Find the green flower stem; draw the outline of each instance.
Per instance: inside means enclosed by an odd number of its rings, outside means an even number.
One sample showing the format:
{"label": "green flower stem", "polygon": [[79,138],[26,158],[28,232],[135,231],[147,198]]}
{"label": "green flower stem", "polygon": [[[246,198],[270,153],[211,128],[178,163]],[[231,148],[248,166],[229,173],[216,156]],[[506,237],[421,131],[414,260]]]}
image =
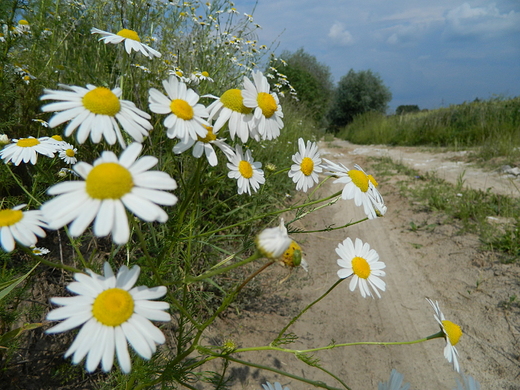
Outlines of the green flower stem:
{"label": "green flower stem", "polygon": [[199,234],[188,238],[189,239],[197,238],[210,235],[221,232],[221,231],[253,222],[253,221],[281,214],[302,208],[310,206],[324,202],[334,198],[340,195],[341,191],[336,193],[325,198],[313,201],[300,205],[294,206],[281,210],[279,210],[259,215],[248,219],[244,221],[240,222],[221,228]]}
{"label": "green flower stem", "polygon": [[377,345],[381,346],[402,345],[410,345],[419,343],[427,341],[432,339],[441,337],[445,337],[443,331],[440,332],[427,337],[416,340],[410,341],[388,342],[355,342],[349,343],[333,344],[323,347],[314,348],[302,350],[296,350],[271,346],[254,347],[246,348],[240,348],[235,350],[234,352],[238,353],[254,351],[277,351],[289,353],[297,355],[310,353],[322,351],[342,347],[346,347],[362,345]]}
{"label": "green flower stem", "polygon": [[77,268],[58,263],[55,263],[47,260],[42,256],[38,256],[34,254],[30,248],[23,246],[18,247],[20,248],[33,258],[35,260],[50,267],[55,268],[63,269],[64,270],[75,273],[83,273],[84,271],[77,269]]}
{"label": "green flower stem", "polygon": [[12,171],[8,164],[4,164],[11,175],[18,185],[27,195],[30,198],[39,206],[41,206],[42,203],[30,193]]}
{"label": "green flower stem", "polygon": [[264,270],[276,262],[272,261],[270,261],[262,266],[256,271],[252,274],[237,288],[236,293],[237,294],[242,290],[245,285]]}
{"label": "green flower stem", "polygon": [[[273,372],[283,376],[287,377],[306,383],[315,387],[322,388],[330,390],[340,390],[337,388],[329,386],[324,383],[320,381],[314,381],[280,370],[272,367],[254,363],[235,358],[231,356],[218,354],[211,350],[203,347],[198,347],[199,351],[212,356],[214,358],[220,358],[228,360],[242,365],[256,368]],[[211,358],[207,360],[212,360]]]}
{"label": "green flower stem", "polygon": [[66,233],[70,243],[81,262],[84,268],[88,268],[88,264],[86,263],[85,259],[78,246],[76,244],[75,246],[74,240],[70,234],[67,226],[65,226],[63,227]]}
{"label": "green flower stem", "polygon": [[309,195],[309,198],[311,198],[317,190],[329,180],[332,176],[326,176],[322,181],[318,183],[318,184],[312,191]]}
{"label": "green flower stem", "polygon": [[324,298],[337,286],[345,279],[340,279],[334,283],[325,293],[306,307],[289,322],[279,333],[275,340],[271,345],[278,340],[280,340],[289,327],[293,324],[307,311],[313,306]]}
{"label": "green flower stem", "polygon": [[[139,224],[132,215],[129,219],[137,234],[140,244],[142,250],[149,265],[153,272],[157,282],[161,285],[165,285],[160,274],[157,269],[148,251],[144,236],[141,230]],[[172,293],[168,291],[168,297],[176,308],[191,321],[194,326],[198,328],[201,326],[190,314],[178,300],[174,297]]]}
{"label": "green flower stem", "polygon": [[[326,232],[341,229],[352,226],[365,221],[368,220],[368,216],[364,218],[355,222],[348,223],[342,226],[336,227],[329,227],[322,229],[317,230],[301,231],[294,231],[288,232],[292,234],[299,233],[309,233],[322,232]],[[292,223],[294,221],[292,221],[288,223]]]}
{"label": "green flower stem", "polygon": [[189,276],[185,278],[186,283],[190,283],[199,281],[221,274],[242,266],[251,262],[259,258],[263,257],[259,251],[256,251],[253,255],[246,259],[231,265],[213,270],[205,273],[201,275],[194,277]]}
{"label": "green flower stem", "polygon": [[287,172],[292,168],[289,167],[287,168],[285,168],[271,174],[270,176],[275,176],[282,173]]}

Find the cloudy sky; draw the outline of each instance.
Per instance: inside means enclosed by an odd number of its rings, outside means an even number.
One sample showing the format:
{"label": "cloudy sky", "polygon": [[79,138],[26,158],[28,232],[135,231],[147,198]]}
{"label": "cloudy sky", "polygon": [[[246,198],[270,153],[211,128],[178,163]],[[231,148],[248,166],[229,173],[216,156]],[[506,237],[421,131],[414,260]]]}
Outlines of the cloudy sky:
{"label": "cloudy sky", "polygon": [[[380,75],[394,96],[389,108],[393,109],[402,104],[417,104],[422,108],[435,108],[500,95],[511,97],[520,95],[520,0],[497,0],[493,2],[480,0],[387,0],[258,0],[254,14],[254,21],[263,27],[259,32],[259,41],[265,45],[278,40],[278,55],[284,50],[294,51],[301,47],[330,68],[336,82],[352,68],[356,71],[370,69]],[[237,10],[250,13],[255,5],[255,0],[234,0]]]}

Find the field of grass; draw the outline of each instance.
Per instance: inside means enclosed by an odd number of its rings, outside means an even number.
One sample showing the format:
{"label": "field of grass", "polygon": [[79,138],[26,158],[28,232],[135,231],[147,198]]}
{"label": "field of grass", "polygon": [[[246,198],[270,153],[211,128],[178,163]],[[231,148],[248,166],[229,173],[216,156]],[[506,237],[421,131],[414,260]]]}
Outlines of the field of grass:
{"label": "field of grass", "polygon": [[383,144],[407,146],[444,146],[452,148],[458,148],[477,147],[479,157],[485,160],[495,157],[504,157],[511,163],[517,162],[520,155],[520,97],[509,99],[503,99],[499,98],[451,106],[434,110],[408,114],[387,116],[377,113],[367,113],[359,116],[340,133],[338,137],[359,144]]}
{"label": "field of grass", "polygon": [[[35,212],[55,197],[47,191],[57,184],[75,185],[85,178],[87,194],[97,199],[119,199],[122,185],[136,185],[113,175],[107,159],[99,165],[105,170],[95,179],[110,187],[111,194],[101,193],[90,173],[81,179],[73,164],[55,150],[53,155],[35,154],[37,161],[15,161],[5,156],[0,166],[2,248],[0,252],[0,388],[33,388],[39,382],[43,388],[99,388],[122,389],[164,386],[193,388],[195,382],[225,383],[225,373],[206,373],[199,368],[212,354],[200,351],[198,359],[191,358],[200,346],[202,332],[233,303],[258,266],[241,267],[260,257],[253,240],[262,229],[279,224],[278,215],[291,208],[286,194],[294,192],[294,182],[286,175],[293,162],[291,156],[298,151],[298,138],[315,142],[320,136],[310,116],[297,102],[280,97],[280,105],[266,92],[270,119],[276,109],[284,111],[281,134],[255,135],[249,125],[240,124],[250,135],[247,140],[231,133],[227,124],[215,136],[189,135],[190,127],[178,127],[178,133],[166,135],[165,115],[151,108],[152,87],[164,95],[166,81],[179,85],[179,98],[170,97],[168,111],[187,122],[199,114],[192,97],[181,97],[190,88],[205,109],[227,90],[243,88],[244,77],[252,78],[253,72],[265,70],[272,55],[268,47],[256,41],[254,18],[236,10],[230,1],[194,2],[85,0],[81,1],[56,0],[30,1],[11,0],[0,3],[0,143],[22,149],[46,143],[53,137],[81,164],[91,164],[102,156],[112,159],[129,150],[134,139],[141,143],[141,169],[158,170],[153,188],[132,209],[148,209],[136,216],[123,210],[124,218],[105,231],[96,224],[77,230],[72,225],[46,230],[46,237],[39,237],[36,250],[23,245],[19,234],[14,250],[7,245],[6,234],[17,224],[18,207]],[[50,310],[57,308],[48,299],[72,295],[67,288],[74,274],[89,269],[102,275],[105,261],[116,271],[122,267],[140,266],[139,285],[167,287],[168,294],[163,298],[171,307],[172,320],[160,328],[169,337],[160,352],[151,355],[161,338],[156,334],[149,347],[132,345],[146,361],[131,351],[132,371],[128,376],[107,368],[88,375],[100,364],[74,365],[62,356],[74,339],[73,334],[47,335],[44,331],[57,323],[45,320]],[[58,99],[41,100],[42,96],[58,92],[67,97],[91,84],[95,95],[86,94],[76,101],[95,114],[110,117],[109,123],[97,123],[86,136],[82,125],[65,136],[64,129],[73,117],[52,126],[53,112],[72,108],[43,111],[41,107]],[[231,156],[241,148],[254,156],[248,163],[243,156],[238,171],[247,180],[254,161],[262,163],[264,184],[249,187],[228,176]],[[146,130],[142,138],[126,132],[128,123],[118,117],[123,103],[140,111],[137,120]],[[98,140],[92,134],[102,128],[112,129],[117,120],[124,130],[117,140],[104,133]],[[191,148],[182,153],[171,150],[187,140],[207,149],[197,157]],[[122,225],[128,225],[127,238],[115,239]],[[214,164],[206,154],[209,146],[219,161]],[[235,113],[252,112],[250,108],[235,105]],[[147,54],[124,47],[130,41]],[[211,352],[224,356],[232,352],[219,349]],[[148,202],[164,205],[164,211],[157,211],[157,205],[147,206]],[[71,197],[60,206],[68,208]],[[117,41],[99,41],[104,36]],[[264,73],[275,81],[278,75]],[[100,100],[108,93],[112,100]],[[103,35],[92,28],[110,33]],[[122,95],[114,97],[119,87]],[[79,354],[76,363],[86,354]]]}
{"label": "field of grass", "polygon": [[[424,175],[389,158],[373,158],[372,168],[382,177],[398,174],[406,175],[407,179],[402,181],[400,187],[401,194],[411,200],[422,211],[430,212],[441,215],[445,223],[455,223],[459,228],[460,233],[471,232],[479,235],[483,250],[492,250],[497,252],[502,262],[507,263],[518,263],[520,259],[520,199],[497,194],[490,191],[475,190],[467,188],[464,184],[464,176],[460,177],[456,185],[451,184],[431,174]],[[411,224],[411,229],[417,229],[422,227]]]}

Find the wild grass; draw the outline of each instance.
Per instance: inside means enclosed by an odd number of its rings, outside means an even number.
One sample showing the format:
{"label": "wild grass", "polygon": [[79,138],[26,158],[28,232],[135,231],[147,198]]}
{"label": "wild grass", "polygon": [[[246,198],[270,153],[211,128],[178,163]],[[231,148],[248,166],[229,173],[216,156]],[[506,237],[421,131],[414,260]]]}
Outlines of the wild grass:
{"label": "wild grass", "polygon": [[520,258],[520,238],[519,234],[520,222],[520,199],[493,193],[491,190],[486,191],[470,189],[465,184],[464,175],[461,176],[456,184],[449,183],[439,178],[433,173],[421,174],[415,170],[397,162],[388,157],[371,159],[375,162],[372,166],[381,176],[400,174],[408,177],[400,183],[400,193],[412,201],[420,210],[435,213],[442,216],[446,223],[455,222],[459,227],[459,232],[470,232],[478,234],[482,243],[482,249],[489,250],[494,250],[502,254],[501,258],[503,262],[518,262]]}
{"label": "wild grass", "polygon": [[[294,184],[287,177],[286,170],[292,163],[291,157],[298,149],[297,138],[316,141],[320,136],[309,113],[290,98],[281,98],[284,115],[284,129],[275,141],[250,141],[243,147],[252,151],[255,160],[263,163],[267,183],[253,196],[237,195],[237,182],[227,177],[226,159],[221,153],[217,167],[210,167],[203,156],[197,161],[189,150],[178,156],[171,151],[176,142],[166,137],[162,115],[152,114],[151,122],[154,128],[144,141],[142,154],[158,158],[157,167],[177,180],[179,202],[168,210],[169,220],[163,224],[134,221],[133,237],[127,245],[115,246],[110,238],[96,237],[90,228],[79,238],[72,238],[64,231],[51,231],[37,243],[52,250],[44,259],[57,267],[41,266],[30,273],[37,260],[18,248],[9,254],[0,249],[0,291],[7,293],[0,298],[0,386],[4,388],[24,370],[29,371],[19,386],[30,386],[39,381],[43,387],[94,388],[133,388],[156,380],[158,367],[162,367],[162,385],[175,387],[195,380],[194,369],[199,366],[190,358],[171,361],[191,348],[202,324],[237,298],[231,293],[252,270],[238,270],[188,284],[185,278],[202,274],[221,262],[226,265],[245,259],[255,252],[254,236],[269,224],[278,224],[276,211],[288,207],[286,194],[294,192]],[[47,123],[51,115],[41,111],[44,89],[58,89],[60,85],[121,87],[123,99],[132,101],[138,108],[147,109],[149,88],[163,89],[162,82],[174,73],[201,97],[200,102],[207,106],[228,89],[241,87],[244,75],[250,77],[252,70],[264,70],[273,56],[268,47],[257,42],[255,31],[261,27],[227,0],[180,2],[138,0],[134,1],[88,0],[81,1],[55,0],[28,1],[11,0],[0,3],[0,132],[12,139],[61,135],[63,128],[50,129]],[[168,353],[159,353],[149,362],[134,359],[132,374],[87,374],[82,366],[74,366],[61,357],[72,340],[70,335],[56,336],[51,344],[41,329],[46,315],[52,307],[48,302],[50,297],[66,294],[65,286],[72,279],[59,267],[93,268],[97,273],[105,260],[115,264],[139,265],[142,269],[139,285],[165,285],[187,316],[176,313],[174,322],[163,330],[169,334]],[[0,207],[6,209],[23,203],[33,210],[52,197],[47,194],[47,189],[63,179],[57,175],[61,168],[70,168],[59,159],[40,156],[36,164],[0,164]],[[105,44],[90,33],[93,27],[114,33],[124,28],[136,31],[142,41],[163,53],[160,58],[149,59],[137,53],[127,54],[120,45]],[[72,135],[66,140],[77,146],[78,160],[91,163],[106,149],[121,154],[119,145],[85,143],[79,146]],[[202,72],[213,79],[194,82],[192,76]],[[39,341],[47,345],[31,356],[31,351]],[[24,274],[25,278],[11,290],[6,290]],[[36,330],[24,329],[24,323],[34,324]],[[200,322],[198,328],[189,320],[190,316]],[[30,27],[21,31],[21,19]],[[135,235],[142,228],[142,241]],[[69,173],[65,180],[74,180]]]}
{"label": "wild grass", "polygon": [[456,148],[479,147],[479,157],[484,160],[500,156],[505,157],[512,162],[517,161],[520,154],[520,97],[510,99],[497,98],[458,105],[422,112],[388,116],[377,113],[371,112],[358,116],[338,134],[338,137],[360,144],[382,144],[408,146],[440,146]]}

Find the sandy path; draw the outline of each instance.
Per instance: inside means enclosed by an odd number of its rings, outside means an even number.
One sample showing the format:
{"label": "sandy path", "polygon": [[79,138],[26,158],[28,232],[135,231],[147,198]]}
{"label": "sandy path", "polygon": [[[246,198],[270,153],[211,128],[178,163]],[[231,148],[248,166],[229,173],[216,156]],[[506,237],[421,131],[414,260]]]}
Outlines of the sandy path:
{"label": "sandy path", "polygon": [[[347,150],[350,155],[368,156],[377,157],[389,157],[395,161],[422,172],[435,172],[438,177],[454,184],[462,178],[468,187],[485,191],[489,189],[498,194],[513,196],[520,196],[520,179],[506,175],[499,174],[497,171],[480,169],[462,160],[467,156],[467,151],[450,151],[442,153],[434,153],[425,151],[418,148],[410,147],[364,146],[352,145],[348,141],[336,140],[331,146]],[[333,155],[338,154],[333,152],[334,149],[330,149]]]}
{"label": "sandy path", "polygon": [[[350,292],[347,280],[339,285],[332,293],[303,316],[290,330],[300,337],[292,346],[295,350],[328,345],[333,340],[337,343],[361,341],[406,341],[424,337],[439,331],[426,297],[438,300],[446,317],[461,326],[465,333],[458,346],[461,367],[480,381],[483,389],[520,389],[520,362],[518,358],[519,317],[498,309],[498,300],[508,298],[514,291],[520,297],[518,266],[501,264],[477,254],[478,238],[472,235],[458,236],[452,226],[439,224],[434,229],[413,231],[408,229],[410,221],[420,222],[434,217],[413,212],[405,199],[400,198],[392,179],[380,186],[389,210],[386,216],[345,229],[324,233],[292,235],[301,244],[310,267],[308,276],[300,269],[283,284],[278,283],[287,273],[282,267],[272,267],[260,280],[264,294],[257,299],[267,302],[281,301],[284,305],[275,307],[273,303],[223,319],[214,336],[220,339],[233,339],[242,347],[268,344],[297,311],[324,293],[337,279],[336,246],[347,237],[359,238],[376,250],[387,266],[385,281],[388,286],[381,299],[362,298],[358,291]],[[443,356],[444,341],[439,339],[415,345],[387,347],[371,346],[340,348],[318,353],[322,366],[340,377],[352,390],[377,389],[377,383],[388,378],[392,367],[404,374],[412,389],[453,389],[457,375]],[[332,224],[338,226],[364,217],[362,210],[351,201],[340,200],[335,204],[298,222],[296,226],[310,230],[323,228]],[[290,355],[281,353],[243,353],[240,358],[268,365],[315,380],[322,380],[332,386],[341,387],[339,383],[315,368],[310,368]],[[278,381],[294,390],[312,387],[265,371],[233,367],[236,379],[233,389],[258,389],[263,381]],[[365,157],[382,148],[356,147],[339,140],[326,148],[322,145],[325,157],[350,167],[355,163],[366,164]],[[329,180],[322,189],[322,194],[330,194],[342,188]],[[472,176],[466,166],[467,184]],[[405,163],[407,156],[401,153],[400,161]]]}

